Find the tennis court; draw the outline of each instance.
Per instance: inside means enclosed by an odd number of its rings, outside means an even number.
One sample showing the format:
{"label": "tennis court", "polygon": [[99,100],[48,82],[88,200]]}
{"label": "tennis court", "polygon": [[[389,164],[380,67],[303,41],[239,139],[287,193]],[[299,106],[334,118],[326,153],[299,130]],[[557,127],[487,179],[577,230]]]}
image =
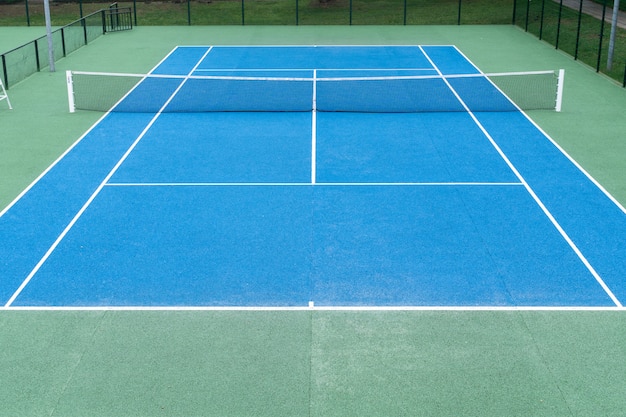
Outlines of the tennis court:
{"label": "tennis court", "polygon": [[[459,47],[450,44],[339,46],[176,46],[144,76],[73,72],[72,79],[77,117],[92,113],[81,108],[110,109],[4,210],[0,219],[1,323],[7,358],[17,375],[5,379],[37,396],[16,398],[17,388],[0,392],[13,414],[76,415],[237,415],[579,415],[603,403],[602,413],[612,416],[622,403],[619,385],[600,381],[603,377],[619,379],[621,345],[604,335],[622,335],[626,271],[626,214],[623,207],[524,112]],[[116,93],[97,98],[97,84],[110,94],[119,78],[134,80],[121,101]],[[591,369],[574,364],[603,364]]]}
{"label": "tennis court", "polygon": [[[572,306],[572,307],[622,307],[626,260],[614,255],[623,249],[626,214],[453,46],[177,47],[151,73],[184,78],[146,77],[2,216],[5,258],[16,260],[3,265],[4,306]],[[90,85],[70,95],[89,109]]]}

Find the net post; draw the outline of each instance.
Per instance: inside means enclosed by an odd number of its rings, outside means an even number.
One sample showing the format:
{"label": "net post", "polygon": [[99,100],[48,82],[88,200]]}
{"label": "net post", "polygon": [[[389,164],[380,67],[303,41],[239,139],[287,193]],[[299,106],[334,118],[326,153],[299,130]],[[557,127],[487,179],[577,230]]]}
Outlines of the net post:
{"label": "net post", "polygon": [[7,101],[7,103],[9,110],[12,110],[12,107],[9,99],[8,94],[7,94],[2,81],[2,78],[0,78],[0,101],[5,100]]}
{"label": "net post", "polygon": [[557,92],[555,111],[559,112],[561,111],[562,103],[563,92],[564,80],[565,71],[564,69],[560,69],[558,73]]}
{"label": "net post", "polygon": [[[0,55],[2,67],[2,76],[3,76],[5,81],[4,81],[7,85],[7,87],[5,88],[9,88],[8,85],[9,83],[7,66],[6,61],[6,56],[7,55],[3,54],[1,55]],[[0,77],[0,82],[2,82],[2,77]]]}
{"label": "net post", "polygon": [[75,113],[75,104],[74,99],[73,82],[72,73],[69,69],[66,72],[66,78],[68,97],[69,112],[71,113]]}

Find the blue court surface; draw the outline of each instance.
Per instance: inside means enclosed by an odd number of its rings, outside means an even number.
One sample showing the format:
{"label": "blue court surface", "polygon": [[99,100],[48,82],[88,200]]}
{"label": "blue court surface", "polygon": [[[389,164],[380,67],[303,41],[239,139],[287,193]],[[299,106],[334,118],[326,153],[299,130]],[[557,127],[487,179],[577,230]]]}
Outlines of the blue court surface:
{"label": "blue court surface", "polygon": [[[1,214],[0,223],[0,304],[6,308],[445,308],[621,308],[626,296],[626,260],[617,254],[626,252],[626,212],[522,112],[481,76],[446,81],[445,74],[480,74],[479,70],[454,46],[222,47],[177,47],[151,72],[180,78],[146,78],[112,112],[108,113]],[[390,96],[385,85],[363,92],[352,83],[329,85],[335,77],[397,76],[434,75],[431,93],[410,97],[410,104],[400,103],[404,85]],[[194,76],[263,77],[261,88],[253,80],[237,80],[241,98],[234,97],[227,80],[188,78]],[[483,100],[499,101],[511,111],[484,111]],[[273,79],[286,77],[296,80],[288,90]],[[337,90],[333,103],[325,102],[326,89]],[[143,105],[151,109],[135,112],[131,109]],[[451,111],[431,111],[442,106]]]}

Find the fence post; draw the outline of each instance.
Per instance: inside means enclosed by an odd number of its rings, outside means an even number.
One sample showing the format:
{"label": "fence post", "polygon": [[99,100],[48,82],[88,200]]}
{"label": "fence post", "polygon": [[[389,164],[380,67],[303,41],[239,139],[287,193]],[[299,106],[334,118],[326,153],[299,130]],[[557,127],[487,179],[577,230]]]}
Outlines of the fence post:
{"label": "fence post", "polygon": [[295,9],[296,7],[295,14],[296,26],[300,25],[299,24],[299,1],[297,0],[295,0]]}
{"label": "fence post", "polygon": [[596,72],[599,72],[600,70],[602,51],[603,38],[605,21],[606,14],[607,0],[603,0],[603,9],[601,23],[600,33],[599,38],[598,55],[596,67]]}
{"label": "fence post", "polygon": [[457,25],[460,25],[461,23],[461,16],[462,0],[459,0],[458,6],[458,10]]}
{"label": "fence post", "polygon": [[543,19],[546,9],[546,0],[541,0],[541,20],[539,23],[539,40],[542,40],[543,38]]}
{"label": "fence post", "polygon": [[406,26],[407,24],[407,0],[404,0],[403,11],[403,25]]}
{"label": "fence post", "polygon": [[525,31],[528,32],[529,20],[529,16],[530,4],[531,0],[527,0],[526,8],[525,25]]}
{"label": "fence post", "polygon": [[582,17],[583,11],[582,13],[583,5],[583,0],[580,0],[579,12],[578,17],[578,23],[576,41],[575,52],[574,59],[577,60],[578,56],[579,46]]}
{"label": "fence post", "polygon": [[560,30],[563,6],[563,0],[560,0],[558,17],[557,26],[557,30],[555,44],[555,49],[559,49]]}
{"label": "fence post", "polygon": [[81,20],[81,25],[83,29],[84,45],[87,45],[88,41],[88,37],[86,25],[86,19],[84,18],[82,19]]}
{"label": "fence post", "polygon": [[349,25],[352,25],[353,7],[353,0],[350,0],[349,3]]}
{"label": "fence post", "polygon": [[607,70],[609,71],[612,69],[615,44],[615,39],[618,19],[620,0],[614,0],[613,5],[612,17],[611,22],[611,29],[609,42],[607,62]]}
{"label": "fence post", "polygon": [[516,25],[516,20],[517,4],[517,0],[513,0],[513,12],[512,21],[512,25]]}
{"label": "fence post", "polygon": [[111,31],[116,30],[118,29],[119,25],[119,6],[118,2],[113,2],[115,3],[110,4],[108,11],[108,16],[110,19],[110,25]]}
{"label": "fence post", "polygon": [[28,0],[25,0],[25,10],[26,14],[27,26],[31,26],[30,20],[29,9]]}

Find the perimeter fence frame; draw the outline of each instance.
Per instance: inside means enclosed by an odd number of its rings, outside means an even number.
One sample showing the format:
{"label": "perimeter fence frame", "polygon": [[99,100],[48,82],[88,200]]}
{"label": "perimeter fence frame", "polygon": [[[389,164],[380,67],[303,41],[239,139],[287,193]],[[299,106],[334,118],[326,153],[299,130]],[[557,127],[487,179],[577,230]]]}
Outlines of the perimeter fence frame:
{"label": "perimeter fence frame", "polygon": [[[575,7],[567,7],[562,0],[504,0],[504,5],[492,16],[487,16],[483,13],[478,16],[472,14],[473,1],[467,0],[453,0],[436,5],[441,19],[426,23],[414,20],[417,14],[433,18],[433,9],[423,9],[425,3],[414,0],[388,0],[389,8],[393,12],[389,22],[376,23],[392,25],[435,24],[453,25],[476,24],[513,24],[549,43],[600,72],[609,76],[626,88],[626,29],[619,28],[615,49],[613,66],[609,69],[606,64],[609,28],[612,24],[603,18],[608,16],[612,0],[596,0],[602,7],[603,19],[595,18],[583,12],[583,0],[576,0]],[[339,11],[337,4],[328,6],[331,0],[283,0],[279,2],[290,11],[287,17],[279,21],[273,21],[271,15],[265,15],[254,0],[213,1],[205,0],[175,0],[180,12],[174,24],[216,24],[209,22],[201,21],[197,7],[214,7],[218,4],[228,4],[230,11],[216,12],[218,17],[224,17],[220,24],[248,25],[263,24],[295,25],[326,24],[364,25],[372,23],[363,19],[372,15],[366,0],[343,0],[343,9]],[[88,21],[100,12],[102,20],[102,30],[97,35],[127,27],[137,26],[137,14],[145,15],[146,10],[137,11],[138,3],[142,8],[148,4],[137,0],[130,0],[124,4],[130,6],[121,8],[114,4],[111,9],[104,9],[69,24],[59,30],[67,30],[78,22],[82,22],[84,29],[89,28]],[[8,67],[12,66],[7,57],[14,50],[2,55],[2,77],[7,88],[24,78],[15,79]],[[47,56],[47,48],[41,38],[21,47],[36,51],[39,56]],[[35,58],[29,64],[33,73],[46,67]],[[323,6],[313,11],[306,8],[307,1],[313,1]],[[55,58],[63,56],[70,52],[64,47],[54,51]],[[91,40],[86,36],[80,47]],[[61,32],[59,43],[65,42]],[[318,22],[317,18],[331,20]]]}
{"label": "perimeter fence frame", "polygon": [[[109,8],[99,10],[73,22],[53,31],[51,35],[53,40],[53,54],[55,62],[106,33],[132,29],[132,13],[130,8],[118,8],[115,3]],[[8,90],[11,86],[48,67],[48,47],[47,36],[43,36],[0,55],[0,62],[1,70],[0,75],[4,88]]]}
{"label": "perimeter fence frame", "polygon": [[[509,24],[511,14],[510,7],[512,0],[491,0],[499,5],[477,14],[475,10],[476,0],[446,0],[439,3],[428,0],[388,0],[372,2],[371,0],[275,0],[271,2],[265,2],[261,0],[167,0],[159,3],[170,3],[172,15],[160,21],[157,25],[234,25],[337,25],[357,25],[366,24],[389,25],[434,24],[458,25],[465,24]],[[148,5],[156,2],[146,0],[118,0],[133,11],[133,21],[135,26],[146,23],[147,16],[153,13]],[[200,7],[212,7],[214,19],[209,21],[203,19]],[[29,0],[23,0],[25,4],[25,23],[31,27]],[[72,1],[76,6],[77,15],[83,16],[83,3],[88,4],[87,0]],[[391,12],[392,17],[385,17],[370,3],[376,3],[384,9]],[[434,21],[426,23],[415,23],[415,17],[424,15]],[[277,8],[289,16],[278,18],[272,15]],[[59,3],[69,3],[69,0],[58,0]],[[506,11],[502,13],[502,5],[506,5]],[[490,3],[489,0],[479,0],[479,2]],[[365,23],[363,16],[369,14]],[[336,16],[342,14],[341,19]]]}
{"label": "perimeter fence frame", "polygon": [[513,11],[512,24],[521,27],[527,32],[535,35],[541,40],[553,45],[556,49],[561,50],[593,68],[599,73],[603,73],[621,83],[622,87],[626,88],[626,30],[618,27],[617,31],[622,33],[621,41],[615,44],[615,58],[612,68],[608,68],[604,60],[607,56],[608,42],[604,41],[611,24],[607,19],[612,8],[610,0],[597,0],[602,8],[602,17],[599,19],[583,12],[583,0],[577,0],[577,7],[573,8],[565,5],[563,0],[513,0]]}

